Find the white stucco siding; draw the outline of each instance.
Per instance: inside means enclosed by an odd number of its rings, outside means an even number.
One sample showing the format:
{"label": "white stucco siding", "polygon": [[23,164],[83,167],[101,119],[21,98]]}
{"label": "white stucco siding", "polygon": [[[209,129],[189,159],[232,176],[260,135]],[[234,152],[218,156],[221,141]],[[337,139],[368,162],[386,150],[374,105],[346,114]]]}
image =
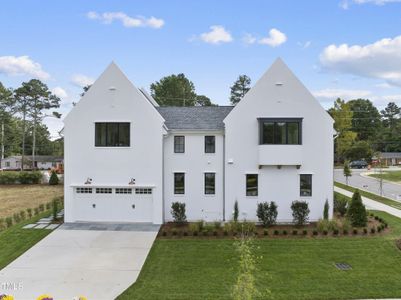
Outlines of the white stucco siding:
{"label": "white stucco siding", "polygon": [[[171,221],[171,204],[176,201],[186,203],[187,220],[197,220],[214,221],[223,219],[223,136],[221,132],[202,132],[196,133],[192,132],[177,132],[171,133],[165,138],[164,145],[164,183],[165,217],[166,221]],[[174,172],[185,172],[185,195],[174,195]],[[204,190],[204,172],[215,173],[215,195],[205,195]],[[174,153],[174,135],[185,135],[185,153]],[[205,153],[204,136],[211,135],[215,136],[215,153]]]}
{"label": "white stucco siding", "polygon": [[[258,202],[275,201],[278,205],[278,221],[284,221],[292,220],[290,205],[293,200],[306,200],[310,205],[310,220],[316,220],[322,216],[324,203],[327,198],[332,209],[333,205],[333,121],[320,105],[284,64],[279,60],[270,68],[225,119],[226,133],[226,207],[227,217],[232,214],[234,202],[238,200],[241,216],[251,220],[256,220],[256,207]],[[258,118],[302,118],[302,145],[297,146],[287,145],[259,145],[259,135]],[[248,172],[259,174],[259,195],[255,197],[246,197],[246,185],[245,176]],[[312,197],[300,197],[299,173],[312,174]],[[276,165],[283,166],[279,170]],[[301,165],[298,170],[295,165]],[[227,163],[232,160],[232,164]]]}
{"label": "white stucco siding", "polygon": [[[100,207],[105,197],[92,196],[90,205],[96,204],[96,208],[90,209],[85,213],[84,202],[74,197],[74,189],[71,185],[83,184],[87,178],[92,178],[92,186],[101,185],[128,185],[130,178],[134,178],[138,186],[153,186],[153,192],[152,219],[154,223],[162,223],[162,167],[163,119],[154,108],[115,65],[111,64],[90,89],[73,110],[66,118],[64,130],[65,144],[65,172],[66,222],[77,221],[78,215],[81,221],[93,220],[93,214],[97,216],[96,219],[111,221],[142,221],[135,218],[136,212],[132,212],[132,219],[123,216],[128,211],[133,210],[130,204],[125,200],[118,201],[118,197],[112,197],[108,207],[102,212],[90,213]],[[130,122],[130,147],[95,147],[95,122]]]}

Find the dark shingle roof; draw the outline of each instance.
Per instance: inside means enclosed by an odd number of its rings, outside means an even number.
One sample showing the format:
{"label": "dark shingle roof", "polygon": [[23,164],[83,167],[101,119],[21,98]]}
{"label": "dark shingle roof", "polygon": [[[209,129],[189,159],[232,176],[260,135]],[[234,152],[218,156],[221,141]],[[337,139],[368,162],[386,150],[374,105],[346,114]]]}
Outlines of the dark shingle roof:
{"label": "dark shingle roof", "polygon": [[401,152],[382,152],[380,156],[385,159],[390,158],[401,158]]}
{"label": "dark shingle roof", "polygon": [[156,108],[165,120],[165,123],[168,129],[179,130],[223,130],[224,128],[223,120],[233,108],[233,106],[203,106],[181,107],[174,107],[170,106],[168,107],[156,107]]}

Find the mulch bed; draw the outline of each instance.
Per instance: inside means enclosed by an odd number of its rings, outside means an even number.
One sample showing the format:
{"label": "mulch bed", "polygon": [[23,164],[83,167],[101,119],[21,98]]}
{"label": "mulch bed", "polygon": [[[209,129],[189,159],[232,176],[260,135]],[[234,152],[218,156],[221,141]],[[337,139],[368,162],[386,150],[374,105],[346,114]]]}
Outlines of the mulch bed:
{"label": "mulch bed", "polygon": [[[296,237],[303,238],[319,238],[338,237],[375,236],[387,234],[390,230],[385,221],[369,215],[367,227],[363,228],[353,228],[345,232],[341,229],[337,231],[329,231],[319,232],[315,222],[300,227],[289,224],[279,224],[266,228],[260,225],[256,225],[255,229],[252,234],[256,238],[292,238]],[[169,222],[162,225],[158,234],[158,238],[167,239],[175,239],[186,238],[197,239],[236,238],[240,236],[241,232],[226,231],[223,227],[200,231],[191,231],[190,228],[189,223],[179,224],[173,222]]]}

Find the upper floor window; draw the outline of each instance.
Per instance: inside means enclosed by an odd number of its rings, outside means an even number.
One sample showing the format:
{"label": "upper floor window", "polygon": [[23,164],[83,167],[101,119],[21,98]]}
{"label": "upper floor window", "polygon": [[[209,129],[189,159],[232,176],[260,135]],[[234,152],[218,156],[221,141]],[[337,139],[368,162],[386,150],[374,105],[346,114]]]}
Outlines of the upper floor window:
{"label": "upper floor window", "polygon": [[298,145],[302,144],[302,118],[259,118],[259,134],[260,144],[287,144]]}
{"label": "upper floor window", "polygon": [[215,136],[205,136],[205,153],[215,153]]}
{"label": "upper floor window", "polygon": [[174,153],[184,153],[185,151],[185,136],[174,136]]}
{"label": "upper floor window", "polygon": [[95,147],[130,147],[130,123],[126,122],[122,123],[112,122],[100,122],[95,124]]}
{"label": "upper floor window", "polygon": [[258,196],[258,174],[246,174],[246,196]]}
{"label": "upper floor window", "polygon": [[304,196],[309,197],[307,196],[312,196],[312,175],[310,174],[300,174],[300,196]]}
{"label": "upper floor window", "polygon": [[211,195],[215,194],[215,173],[205,173],[204,183],[205,193],[207,195]]}

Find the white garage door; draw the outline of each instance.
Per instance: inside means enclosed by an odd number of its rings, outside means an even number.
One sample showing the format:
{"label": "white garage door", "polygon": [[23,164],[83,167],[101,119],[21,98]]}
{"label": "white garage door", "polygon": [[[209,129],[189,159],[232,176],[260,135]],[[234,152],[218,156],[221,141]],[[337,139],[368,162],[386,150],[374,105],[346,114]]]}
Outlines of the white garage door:
{"label": "white garage door", "polygon": [[74,187],[74,210],[77,221],[108,222],[152,222],[153,198],[152,188],[137,188],[91,187]]}

